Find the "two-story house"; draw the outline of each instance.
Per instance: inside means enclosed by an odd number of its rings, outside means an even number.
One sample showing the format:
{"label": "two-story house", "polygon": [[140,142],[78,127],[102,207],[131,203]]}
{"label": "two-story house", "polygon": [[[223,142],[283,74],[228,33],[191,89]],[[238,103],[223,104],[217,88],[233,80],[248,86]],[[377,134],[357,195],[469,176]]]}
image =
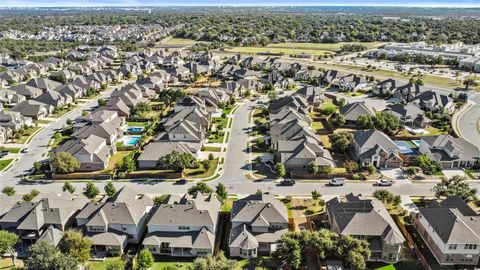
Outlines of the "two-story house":
{"label": "two-story house", "polygon": [[139,244],[142,236],[145,230],[145,225],[153,205],[153,201],[145,195],[139,195],[127,187],[123,186],[115,195],[110,198],[105,198],[99,202],[90,202],[75,218],[77,226],[83,229],[84,233],[93,241],[93,250],[97,256],[112,255],[121,255],[123,251],[128,243]]}
{"label": "two-story house", "polygon": [[263,195],[251,195],[234,202],[231,213],[231,230],[229,240],[229,244],[230,256],[234,257],[251,258],[255,258],[262,254],[270,254],[276,250],[277,246],[276,242],[280,239],[282,235],[288,232],[288,217],[286,205],[284,205],[272,195],[261,194]]}
{"label": "two-story house", "polygon": [[352,149],[352,157],[363,167],[370,165],[377,167],[388,167],[399,168],[403,163],[400,153],[399,148],[387,135],[380,131],[376,130],[361,130],[353,132]]}
{"label": "two-story house", "polygon": [[349,193],[344,201],[341,200],[337,197],[330,200],[326,203],[326,211],[331,230],[341,235],[347,235],[359,238],[368,241],[372,256],[368,259],[392,263],[399,262],[402,258],[402,250],[405,239],[388,212],[381,202],[377,200],[364,199]]}
{"label": "two-story house", "polygon": [[474,266],[479,263],[480,253],[480,217],[459,197],[456,196],[447,198],[441,202],[433,202],[425,207],[421,207],[414,221],[414,225],[418,233],[441,266],[454,265],[467,265]]}
{"label": "two-story house", "polygon": [[54,154],[52,158],[58,153],[62,152],[66,152],[70,154],[76,158],[80,164],[80,168],[76,171],[96,171],[105,169],[108,165],[109,159],[113,153],[113,151],[111,147],[107,145],[107,140],[92,134],[85,138],[81,139],[71,139],[60,146],[54,150]]}
{"label": "two-story house", "polygon": [[419,148],[419,152],[426,155],[431,159],[439,163],[444,168],[465,168],[473,166],[480,160],[480,151],[479,147],[469,142],[462,138],[455,138],[450,135],[446,134],[445,135],[431,136],[427,136],[421,137]]}
{"label": "two-story house", "polygon": [[186,257],[204,256],[209,254],[213,254],[219,212],[221,204],[214,195],[204,196],[198,192],[197,195],[185,195],[181,198],[171,195],[167,203],[159,205],[153,214],[147,225],[147,229],[148,233],[142,243],[144,247],[149,249],[153,254]]}

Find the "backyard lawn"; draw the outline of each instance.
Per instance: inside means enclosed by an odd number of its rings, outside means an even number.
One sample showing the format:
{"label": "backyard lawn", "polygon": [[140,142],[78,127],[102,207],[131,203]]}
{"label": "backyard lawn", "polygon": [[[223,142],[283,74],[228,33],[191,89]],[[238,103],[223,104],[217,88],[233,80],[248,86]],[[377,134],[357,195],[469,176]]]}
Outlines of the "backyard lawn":
{"label": "backyard lawn", "polygon": [[152,267],[151,269],[154,270],[162,270],[167,267],[173,267],[178,270],[185,270],[189,268],[187,267],[193,264],[190,262],[155,262]]}
{"label": "backyard lawn", "polygon": [[143,127],[147,126],[149,122],[142,122],[128,121],[127,124],[129,127]]}
{"label": "backyard lawn", "polygon": [[122,162],[123,158],[131,154],[134,151],[118,151],[111,157],[109,161],[108,166],[105,170],[106,172],[114,170],[117,164],[119,165]]}

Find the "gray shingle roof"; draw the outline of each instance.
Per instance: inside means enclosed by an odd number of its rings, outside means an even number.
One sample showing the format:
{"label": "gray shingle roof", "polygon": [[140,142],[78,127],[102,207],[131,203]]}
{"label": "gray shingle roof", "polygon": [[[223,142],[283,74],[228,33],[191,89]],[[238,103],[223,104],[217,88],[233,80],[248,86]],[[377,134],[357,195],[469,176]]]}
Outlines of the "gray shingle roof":
{"label": "gray shingle roof", "polygon": [[341,201],[337,198],[328,201],[326,205],[328,213],[331,219],[335,221],[341,233],[339,234],[359,236],[375,236],[380,237],[386,242],[392,244],[403,243],[405,240],[403,236],[393,220],[381,202],[377,200],[365,200],[358,198],[351,198],[346,201]]}

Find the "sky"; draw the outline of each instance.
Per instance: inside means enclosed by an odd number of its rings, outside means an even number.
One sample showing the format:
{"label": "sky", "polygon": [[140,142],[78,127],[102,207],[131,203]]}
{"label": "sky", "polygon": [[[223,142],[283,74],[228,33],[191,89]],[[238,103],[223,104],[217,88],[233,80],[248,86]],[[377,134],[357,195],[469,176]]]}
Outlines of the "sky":
{"label": "sky", "polygon": [[480,0],[416,0],[347,0],[330,0],[326,1],[316,0],[244,0],[240,1],[224,0],[75,0],[77,1],[69,0],[62,1],[56,0],[0,0],[0,7],[75,7],[98,6],[217,6],[221,5],[242,6],[345,6],[416,6],[439,7],[480,7]]}

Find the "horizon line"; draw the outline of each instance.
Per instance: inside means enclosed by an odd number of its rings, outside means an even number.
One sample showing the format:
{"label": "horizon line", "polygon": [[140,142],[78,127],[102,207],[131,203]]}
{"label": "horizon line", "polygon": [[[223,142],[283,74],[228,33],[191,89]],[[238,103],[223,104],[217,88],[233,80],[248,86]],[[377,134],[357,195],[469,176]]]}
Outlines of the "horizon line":
{"label": "horizon line", "polygon": [[449,4],[409,4],[391,4],[393,5],[385,4],[365,4],[361,5],[357,4],[339,4],[335,5],[325,4],[277,4],[273,5],[269,4],[261,5],[263,4],[239,4],[203,4],[199,5],[193,4],[155,5],[148,4],[148,5],[137,4],[133,5],[124,4],[120,5],[84,5],[86,6],[78,5],[70,5],[64,6],[60,5],[56,6],[45,5],[19,6],[3,6],[0,3],[0,9],[11,8],[146,8],[169,7],[273,7],[271,8],[278,7],[389,7],[412,8],[480,8],[480,4],[472,5],[466,3],[464,4],[459,4],[455,5]]}

